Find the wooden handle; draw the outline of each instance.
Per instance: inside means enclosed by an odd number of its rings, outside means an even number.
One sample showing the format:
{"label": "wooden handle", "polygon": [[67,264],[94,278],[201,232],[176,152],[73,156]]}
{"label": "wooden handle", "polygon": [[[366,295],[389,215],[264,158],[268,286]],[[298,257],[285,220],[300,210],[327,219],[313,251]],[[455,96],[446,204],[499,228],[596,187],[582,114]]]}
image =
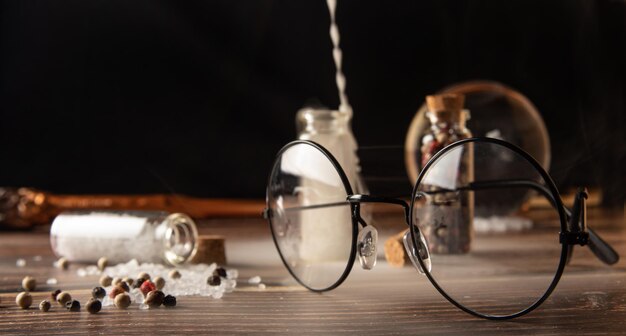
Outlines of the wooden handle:
{"label": "wooden handle", "polygon": [[41,224],[49,224],[54,217],[63,211],[96,209],[101,210],[158,210],[172,213],[179,212],[184,213],[195,219],[231,217],[260,217],[265,204],[262,200],[214,199],[204,199],[175,194],[131,195],[65,195],[53,194],[27,188],[12,189],[8,188],[0,188],[0,227],[27,228]]}
{"label": "wooden handle", "polygon": [[387,261],[391,266],[396,267],[402,267],[410,264],[410,260],[405,250],[403,242],[403,238],[408,229],[406,229],[391,237],[385,242],[384,247],[385,257]]}

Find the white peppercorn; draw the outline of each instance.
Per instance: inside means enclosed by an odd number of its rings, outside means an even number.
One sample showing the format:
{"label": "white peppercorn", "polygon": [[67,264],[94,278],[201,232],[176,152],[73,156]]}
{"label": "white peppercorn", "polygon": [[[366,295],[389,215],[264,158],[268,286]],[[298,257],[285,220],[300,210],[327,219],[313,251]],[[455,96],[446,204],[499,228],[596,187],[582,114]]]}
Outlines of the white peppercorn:
{"label": "white peppercorn", "polygon": [[131,299],[129,295],[126,293],[121,293],[116,296],[115,297],[114,302],[116,306],[120,309],[125,309],[129,307],[131,303]]}
{"label": "white peppercorn", "polygon": [[49,301],[48,300],[44,300],[40,302],[39,307],[40,311],[45,312],[49,311],[49,310],[51,307],[51,305]]}
{"label": "white peppercorn", "polygon": [[175,270],[170,271],[169,273],[169,277],[173,279],[180,279],[182,275],[181,274],[179,271],[174,269]]}
{"label": "white peppercorn", "polygon": [[108,265],[108,259],[105,257],[100,257],[97,262],[97,266],[100,271],[103,271]]}
{"label": "white peppercorn", "polygon": [[112,283],[112,279],[111,277],[107,275],[103,275],[100,279],[99,282],[102,287],[107,287],[111,285]]}
{"label": "white peppercorn", "polygon": [[32,297],[30,293],[26,292],[20,292],[16,297],[16,301],[15,301],[18,306],[23,309],[28,309],[32,303]]}
{"label": "white peppercorn", "polygon": [[55,266],[60,269],[67,270],[69,266],[69,262],[65,257],[61,257],[56,261]]}
{"label": "white peppercorn", "polygon": [[33,291],[36,287],[36,279],[30,276],[27,276],[23,278],[22,283],[22,287],[27,291]]}
{"label": "white peppercorn", "polygon": [[162,290],[165,285],[165,279],[159,276],[158,276],[154,278],[153,282],[155,285],[157,290]]}
{"label": "white peppercorn", "polygon": [[71,301],[72,299],[70,293],[66,292],[62,292],[57,295],[57,301],[61,306],[65,307],[67,303]]}

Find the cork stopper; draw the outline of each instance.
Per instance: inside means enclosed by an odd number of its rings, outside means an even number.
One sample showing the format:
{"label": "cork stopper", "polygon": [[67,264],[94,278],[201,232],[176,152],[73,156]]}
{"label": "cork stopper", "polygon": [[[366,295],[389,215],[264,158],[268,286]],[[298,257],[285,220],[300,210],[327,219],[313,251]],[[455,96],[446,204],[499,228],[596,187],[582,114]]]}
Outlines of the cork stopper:
{"label": "cork stopper", "polygon": [[463,109],[465,97],[461,94],[446,93],[448,94],[430,95],[426,97],[426,101],[428,108],[427,116],[433,124],[437,122],[453,122],[461,124],[464,124],[466,119],[466,114]]}
{"label": "cork stopper", "polygon": [[197,251],[190,261],[190,263],[195,264],[203,263],[206,264],[216,263],[219,265],[225,265],[226,261],[224,241],[224,237],[215,235],[198,235],[198,246]]}

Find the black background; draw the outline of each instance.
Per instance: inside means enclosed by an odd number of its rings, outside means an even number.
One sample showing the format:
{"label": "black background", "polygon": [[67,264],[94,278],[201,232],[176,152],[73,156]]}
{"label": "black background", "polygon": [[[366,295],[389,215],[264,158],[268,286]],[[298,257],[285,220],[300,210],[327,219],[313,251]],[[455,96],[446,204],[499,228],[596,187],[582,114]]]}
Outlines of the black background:
{"label": "black background", "polygon": [[[61,193],[131,193],[178,192],[205,197],[263,197],[269,167],[278,148],[295,138],[295,112],[309,102],[336,108],[338,104],[331,50],[328,10],[324,1],[180,1],[70,0],[66,1],[3,1],[1,9],[0,54],[0,186],[30,186]],[[626,6],[624,1],[439,1],[339,1],[337,13],[349,99],[354,109],[353,130],[360,145],[402,145],[409,123],[425,96],[457,82],[475,79],[495,80],[521,91],[538,107],[549,129],[552,145],[552,175],[562,189],[581,184],[604,187],[606,202],[620,205],[624,200],[624,150]],[[398,168],[404,163],[398,155]]]}

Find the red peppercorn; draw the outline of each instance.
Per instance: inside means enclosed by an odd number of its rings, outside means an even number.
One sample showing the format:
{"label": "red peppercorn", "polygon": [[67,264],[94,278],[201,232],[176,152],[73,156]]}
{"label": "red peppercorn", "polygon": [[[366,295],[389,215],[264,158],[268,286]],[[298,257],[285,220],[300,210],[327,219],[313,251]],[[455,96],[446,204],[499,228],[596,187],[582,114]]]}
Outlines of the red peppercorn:
{"label": "red peppercorn", "polygon": [[124,288],[122,286],[118,285],[117,285],[110,291],[109,296],[109,297],[113,299],[119,294],[126,292]]}
{"label": "red peppercorn", "polygon": [[152,281],[148,280],[146,280],[141,284],[140,289],[144,296],[145,296],[150,292],[156,290],[156,286],[155,285]]}

